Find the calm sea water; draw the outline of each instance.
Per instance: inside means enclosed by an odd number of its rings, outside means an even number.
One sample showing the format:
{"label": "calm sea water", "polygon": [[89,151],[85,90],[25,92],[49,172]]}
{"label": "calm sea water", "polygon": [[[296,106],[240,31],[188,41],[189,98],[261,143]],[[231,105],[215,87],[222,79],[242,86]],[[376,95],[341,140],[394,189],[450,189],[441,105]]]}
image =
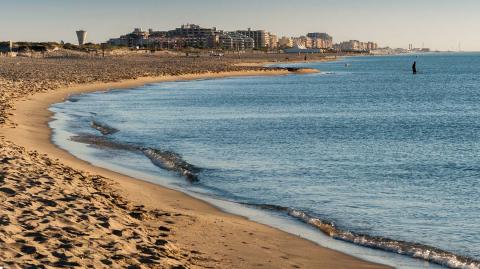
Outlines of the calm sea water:
{"label": "calm sea water", "polygon": [[[57,120],[51,123],[55,142],[80,157],[102,165],[133,170],[145,174],[166,178],[165,182],[187,190],[246,204],[268,211],[277,211],[319,227],[319,223],[331,225],[338,231],[336,239],[425,259],[454,268],[479,268],[480,246],[480,54],[460,54],[433,54],[400,56],[347,58],[336,62],[300,64],[322,70],[319,74],[237,78],[153,84],[134,89],[80,95],[52,107]],[[129,145],[133,148],[175,152],[184,162],[199,168],[198,181],[191,183],[176,172],[154,166],[152,158],[139,150],[108,146],[83,146],[70,140],[75,135],[100,137],[119,145]],[[92,121],[119,132],[103,135],[92,126]],[[409,68],[415,59],[420,73],[414,77]],[[155,164],[166,160],[161,158]]]}

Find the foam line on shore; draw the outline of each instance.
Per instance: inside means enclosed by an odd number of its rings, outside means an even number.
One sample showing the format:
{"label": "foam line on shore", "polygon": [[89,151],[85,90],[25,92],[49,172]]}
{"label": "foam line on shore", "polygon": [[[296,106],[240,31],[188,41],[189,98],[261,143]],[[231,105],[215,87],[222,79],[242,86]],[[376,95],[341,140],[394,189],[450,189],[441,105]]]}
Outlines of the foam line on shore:
{"label": "foam line on shore", "polygon": [[480,269],[480,261],[472,258],[460,255],[424,244],[411,242],[401,241],[383,237],[357,233],[344,230],[337,227],[333,222],[313,216],[306,212],[299,210],[293,208],[267,204],[255,204],[243,203],[246,205],[256,207],[261,209],[282,212],[287,214],[292,217],[312,226],[329,236],[335,239],[370,248],[377,249],[415,258],[420,259],[450,268],[455,269]]}

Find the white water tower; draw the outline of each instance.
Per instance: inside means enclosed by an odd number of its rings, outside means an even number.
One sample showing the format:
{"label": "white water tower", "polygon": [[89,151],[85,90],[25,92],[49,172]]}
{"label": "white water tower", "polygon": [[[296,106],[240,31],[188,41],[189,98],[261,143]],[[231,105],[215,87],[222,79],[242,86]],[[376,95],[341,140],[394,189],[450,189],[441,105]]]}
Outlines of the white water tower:
{"label": "white water tower", "polygon": [[87,32],[83,30],[80,30],[76,31],[79,46],[83,46],[86,40],[87,36]]}

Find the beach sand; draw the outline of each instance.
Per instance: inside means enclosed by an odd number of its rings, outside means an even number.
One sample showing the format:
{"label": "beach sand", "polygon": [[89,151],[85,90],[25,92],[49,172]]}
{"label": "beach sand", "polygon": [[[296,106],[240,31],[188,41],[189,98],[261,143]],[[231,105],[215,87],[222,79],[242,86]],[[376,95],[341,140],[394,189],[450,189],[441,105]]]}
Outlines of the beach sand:
{"label": "beach sand", "polygon": [[[123,76],[83,81],[82,72],[102,76],[91,71],[98,67],[85,66],[77,74],[81,79],[74,77],[76,84],[72,85],[72,74],[65,73],[53,79],[28,75],[19,76],[25,81],[16,81],[10,78],[8,72],[0,73],[0,83],[3,93],[1,102],[3,123],[0,129],[0,264],[12,268],[24,268],[29,265],[62,266],[101,268],[123,267],[136,268],[389,268],[361,260],[317,245],[311,242],[270,227],[250,221],[244,218],[225,213],[206,203],[179,192],[100,168],[76,158],[52,144],[48,124],[51,114],[48,110],[50,104],[60,102],[72,94],[118,88],[128,88],[154,82],[233,76],[268,75],[288,74],[287,70],[267,70],[261,69],[216,71],[190,75],[169,74],[141,78],[122,80]],[[24,88],[35,84],[35,90]],[[113,69],[107,72],[120,72]],[[36,68],[48,68],[41,65]]]}

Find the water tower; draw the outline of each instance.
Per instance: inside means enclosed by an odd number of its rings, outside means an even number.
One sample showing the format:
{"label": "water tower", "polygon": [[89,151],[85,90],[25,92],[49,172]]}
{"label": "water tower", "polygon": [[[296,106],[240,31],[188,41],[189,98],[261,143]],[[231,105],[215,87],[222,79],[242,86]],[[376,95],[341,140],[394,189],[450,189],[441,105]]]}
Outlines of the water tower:
{"label": "water tower", "polygon": [[79,46],[83,46],[87,37],[87,32],[83,30],[79,30],[77,31],[76,32]]}

